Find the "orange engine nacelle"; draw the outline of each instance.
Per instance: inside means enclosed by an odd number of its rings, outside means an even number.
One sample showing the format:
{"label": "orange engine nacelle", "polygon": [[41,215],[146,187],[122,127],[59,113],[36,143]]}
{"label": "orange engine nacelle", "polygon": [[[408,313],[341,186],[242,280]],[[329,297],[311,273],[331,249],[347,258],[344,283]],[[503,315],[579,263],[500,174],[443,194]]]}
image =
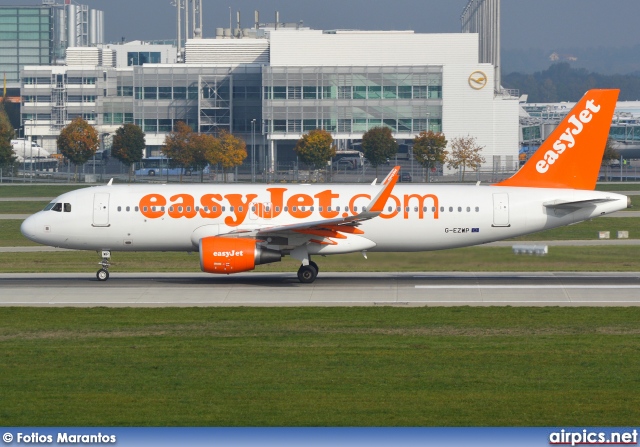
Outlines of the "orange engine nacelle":
{"label": "orange engine nacelle", "polygon": [[214,237],[208,237],[200,240],[199,247],[201,268],[203,272],[212,273],[227,274],[253,270],[257,265],[281,261],[282,254],[278,251],[265,248],[257,245],[257,240],[253,239]]}

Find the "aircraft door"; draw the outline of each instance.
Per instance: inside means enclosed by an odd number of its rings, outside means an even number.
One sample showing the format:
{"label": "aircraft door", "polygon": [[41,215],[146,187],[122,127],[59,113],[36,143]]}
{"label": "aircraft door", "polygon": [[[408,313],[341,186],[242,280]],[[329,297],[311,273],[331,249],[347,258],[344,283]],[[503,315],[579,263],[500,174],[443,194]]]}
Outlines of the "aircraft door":
{"label": "aircraft door", "polygon": [[105,227],[109,226],[109,193],[94,193],[93,214],[93,227]]}
{"label": "aircraft door", "polygon": [[493,227],[510,227],[509,218],[509,199],[507,193],[500,193],[496,194],[493,194]]}

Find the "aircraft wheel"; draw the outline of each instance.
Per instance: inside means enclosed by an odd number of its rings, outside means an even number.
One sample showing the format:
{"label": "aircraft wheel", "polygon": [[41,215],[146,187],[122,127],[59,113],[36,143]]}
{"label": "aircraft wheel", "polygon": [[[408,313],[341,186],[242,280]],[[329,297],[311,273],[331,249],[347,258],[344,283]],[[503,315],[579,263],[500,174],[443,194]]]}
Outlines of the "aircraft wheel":
{"label": "aircraft wheel", "polygon": [[100,281],[104,281],[108,280],[109,276],[109,272],[108,271],[104,269],[100,269],[96,274],[97,279]]}
{"label": "aircraft wheel", "polygon": [[317,270],[313,266],[309,265],[302,265],[299,269],[297,275],[301,283],[313,283],[317,276]]}
{"label": "aircraft wheel", "polygon": [[309,265],[310,265],[315,268],[316,272],[316,276],[318,272],[319,274],[319,269],[318,265],[314,262],[313,261],[309,261]]}

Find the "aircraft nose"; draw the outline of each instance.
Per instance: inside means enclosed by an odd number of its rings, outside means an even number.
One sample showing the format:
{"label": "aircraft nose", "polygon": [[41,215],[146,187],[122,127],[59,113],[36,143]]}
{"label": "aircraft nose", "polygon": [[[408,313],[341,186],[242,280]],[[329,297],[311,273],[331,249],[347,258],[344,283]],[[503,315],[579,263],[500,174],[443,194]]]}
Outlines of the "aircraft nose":
{"label": "aircraft nose", "polygon": [[20,228],[21,233],[28,239],[32,241],[37,242],[36,240],[38,224],[37,221],[38,220],[37,215],[32,215],[23,221]]}

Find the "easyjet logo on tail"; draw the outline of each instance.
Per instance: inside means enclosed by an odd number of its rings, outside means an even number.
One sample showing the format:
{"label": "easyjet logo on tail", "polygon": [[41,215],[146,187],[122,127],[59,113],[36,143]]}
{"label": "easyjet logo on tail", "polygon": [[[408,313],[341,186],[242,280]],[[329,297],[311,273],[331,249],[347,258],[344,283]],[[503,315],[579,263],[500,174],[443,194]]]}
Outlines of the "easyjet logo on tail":
{"label": "easyjet logo on tail", "polygon": [[550,165],[553,165],[557,161],[567,148],[573,148],[576,143],[576,136],[580,135],[585,127],[593,118],[593,114],[597,114],[601,108],[599,105],[594,104],[595,100],[587,100],[584,110],[570,116],[567,121],[571,126],[567,128],[553,144],[552,148],[544,153],[543,158],[536,163],[536,170],[541,174],[545,174],[549,169]]}

